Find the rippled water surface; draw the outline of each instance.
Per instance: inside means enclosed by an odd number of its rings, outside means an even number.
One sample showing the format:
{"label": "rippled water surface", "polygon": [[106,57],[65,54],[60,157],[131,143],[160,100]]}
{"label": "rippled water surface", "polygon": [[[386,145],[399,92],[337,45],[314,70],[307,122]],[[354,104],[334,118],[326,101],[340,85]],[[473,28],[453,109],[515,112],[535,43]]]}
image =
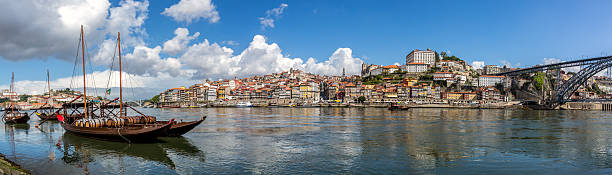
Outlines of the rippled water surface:
{"label": "rippled water surface", "polygon": [[612,113],[597,111],[544,111],[453,109],[412,109],[405,111],[389,111],[383,108],[205,108],[201,109],[141,109],[145,113],[155,115],[162,119],[174,118],[193,121],[204,115],[208,116],[205,122],[183,137],[175,138],[163,138],[157,143],[131,144],[93,140],[66,133],[57,122],[45,122],[40,129],[34,127],[39,121],[35,117],[26,125],[2,125],[0,144],[0,153],[36,174],[237,174],[241,173],[262,174],[492,174],[612,174]]}

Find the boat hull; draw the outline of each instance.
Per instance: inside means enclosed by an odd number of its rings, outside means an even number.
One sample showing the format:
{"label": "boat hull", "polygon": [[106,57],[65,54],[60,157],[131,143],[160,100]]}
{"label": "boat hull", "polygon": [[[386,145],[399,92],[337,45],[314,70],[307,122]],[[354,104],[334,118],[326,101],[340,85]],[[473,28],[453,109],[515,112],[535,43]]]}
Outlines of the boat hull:
{"label": "boat hull", "polygon": [[[169,137],[178,137],[190,131],[203,122],[206,118],[206,115],[199,120],[187,122],[174,122],[172,126],[167,132],[164,136]],[[158,121],[155,123],[162,123],[167,122],[169,121]]]}
{"label": "boat hull", "polygon": [[172,123],[169,122],[165,124],[148,125],[130,126],[122,128],[98,127],[100,128],[84,127],[80,127],[65,123],[61,121],[61,126],[68,132],[76,134],[83,136],[102,139],[109,140],[126,141],[130,142],[143,141],[149,141],[157,138],[158,137],[166,135],[167,131],[172,127]]}
{"label": "boat hull", "polygon": [[7,124],[15,124],[26,123],[28,122],[30,118],[28,114],[27,116],[27,113],[20,113],[23,114],[15,117],[10,117],[6,116],[7,114],[3,117],[4,122]]}
{"label": "boat hull", "polygon": [[41,121],[44,120],[48,120],[55,121],[59,120],[57,118],[57,114],[55,113],[49,114],[45,113],[41,113],[43,114],[37,115],[40,119]]}

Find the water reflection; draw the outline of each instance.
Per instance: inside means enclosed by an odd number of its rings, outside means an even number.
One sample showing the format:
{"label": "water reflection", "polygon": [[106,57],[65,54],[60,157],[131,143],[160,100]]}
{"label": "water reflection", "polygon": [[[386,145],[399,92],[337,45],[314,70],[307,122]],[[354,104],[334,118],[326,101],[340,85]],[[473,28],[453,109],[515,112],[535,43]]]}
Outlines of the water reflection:
{"label": "water reflection", "polygon": [[[175,118],[193,121],[203,115],[209,116],[205,122],[183,137],[175,138],[161,138],[159,143],[133,144],[101,141],[68,134],[56,123],[46,123],[38,129],[5,125],[4,140],[0,140],[0,152],[38,174],[77,174],[81,173],[102,174],[241,174],[245,173],[270,174],[506,174],[556,172],[571,174],[589,172],[605,175],[612,167],[612,140],[609,134],[612,130],[612,114],[599,111],[541,111],[458,109],[412,109],[405,111],[390,111],[383,108],[210,108],[206,109],[141,109],[147,113],[156,114],[161,119]],[[40,167],[53,167],[51,171]]]}

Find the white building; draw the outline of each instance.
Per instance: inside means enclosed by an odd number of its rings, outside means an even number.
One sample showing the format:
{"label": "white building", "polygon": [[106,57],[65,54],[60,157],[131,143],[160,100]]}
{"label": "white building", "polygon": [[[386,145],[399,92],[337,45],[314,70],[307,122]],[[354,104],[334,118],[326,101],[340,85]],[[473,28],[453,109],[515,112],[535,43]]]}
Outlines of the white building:
{"label": "white building", "polygon": [[487,74],[494,74],[499,73],[501,72],[501,68],[499,66],[495,65],[486,65],[484,68],[484,73]]}
{"label": "white building", "polygon": [[404,68],[404,70],[408,73],[419,73],[424,72],[428,70],[428,64],[424,63],[407,63]]}
{"label": "white building", "polygon": [[430,49],[424,50],[420,50],[416,49],[406,56],[406,64],[413,63],[424,63],[430,65],[430,66],[434,66],[435,62],[435,52]]}
{"label": "white building", "polygon": [[433,79],[436,80],[442,80],[447,81],[445,80],[450,80],[454,79],[454,74],[451,72],[435,72],[433,75]]}
{"label": "white building", "polygon": [[216,87],[212,87],[208,89],[207,94],[207,100],[210,101],[215,101],[216,99],[217,94],[216,89]]}
{"label": "white building", "polygon": [[478,85],[479,87],[494,86],[498,83],[504,83],[505,76],[498,76],[482,75],[484,76],[480,76],[478,80]]}

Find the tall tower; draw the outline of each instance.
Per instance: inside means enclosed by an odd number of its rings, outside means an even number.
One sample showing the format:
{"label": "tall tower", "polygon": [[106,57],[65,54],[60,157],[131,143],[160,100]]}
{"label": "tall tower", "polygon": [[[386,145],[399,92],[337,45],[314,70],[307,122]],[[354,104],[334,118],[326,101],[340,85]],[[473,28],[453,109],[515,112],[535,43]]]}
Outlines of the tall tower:
{"label": "tall tower", "polygon": [[345,73],[345,68],[343,66],[342,76],[345,77],[346,76]]}

